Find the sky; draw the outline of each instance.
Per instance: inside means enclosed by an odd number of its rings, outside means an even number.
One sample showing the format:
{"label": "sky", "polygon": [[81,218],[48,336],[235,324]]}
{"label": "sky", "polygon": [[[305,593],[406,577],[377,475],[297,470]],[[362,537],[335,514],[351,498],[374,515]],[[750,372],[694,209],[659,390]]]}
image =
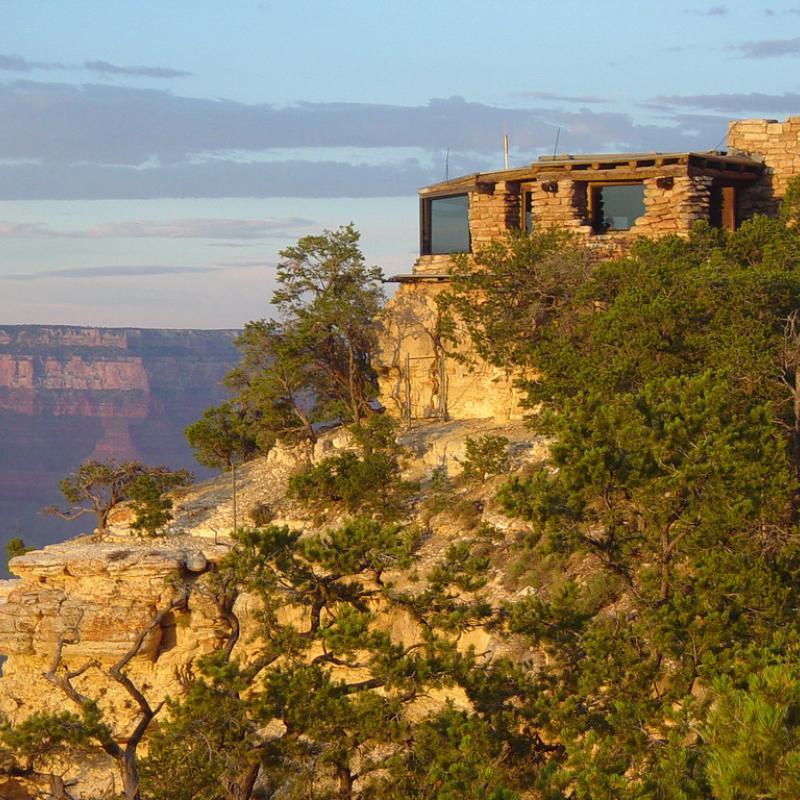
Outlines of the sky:
{"label": "sky", "polygon": [[391,3],[375,0],[166,0],[0,0],[0,325],[28,323],[121,326],[223,328],[268,316],[279,252],[299,237],[353,222],[361,232],[364,256],[388,275],[409,271],[418,250],[417,188],[443,179],[446,156],[451,176],[502,168],[502,135],[509,133],[511,166],[521,166],[558,147],[559,152],[678,151],[721,148],[729,118],[800,116],[800,1],[682,2],[678,0],[549,0],[407,0]]}

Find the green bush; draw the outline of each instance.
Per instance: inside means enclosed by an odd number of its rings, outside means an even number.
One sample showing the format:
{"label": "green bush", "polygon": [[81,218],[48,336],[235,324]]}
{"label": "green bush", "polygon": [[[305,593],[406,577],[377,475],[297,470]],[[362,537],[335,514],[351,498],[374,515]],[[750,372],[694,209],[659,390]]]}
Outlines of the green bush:
{"label": "green bush", "polygon": [[290,477],[287,496],[310,504],[339,503],[350,513],[369,513],[379,516],[388,517],[398,514],[418,485],[400,479],[400,460],[405,450],[395,441],[396,425],[392,419],[382,416],[374,416],[364,423],[352,426],[351,431],[360,452],[349,451],[330,457]]}
{"label": "green bush", "polygon": [[484,482],[490,477],[501,474],[508,469],[509,463],[507,452],[509,441],[506,437],[487,434],[475,439],[467,437],[465,443],[465,459],[461,462],[462,468],[462,477],[471,481]]}
{"label": "green bush", "polygon": [[11,560],[16,557],[24,554],[34,549],[26,546],[21,538],[16,537],[7,541],[5,545],[6,563],[6,570],[8,570],[8,565]]}
{"label": "green bush", "polygon": [[131,484],[129,492],[132,507],[136,515],[130,527],[141,534],[155,536],[172,518],[173,500],[164,494],[170,490],[191,483],[191,475],[185,470],[172,471],[160,470],[141,474]]}

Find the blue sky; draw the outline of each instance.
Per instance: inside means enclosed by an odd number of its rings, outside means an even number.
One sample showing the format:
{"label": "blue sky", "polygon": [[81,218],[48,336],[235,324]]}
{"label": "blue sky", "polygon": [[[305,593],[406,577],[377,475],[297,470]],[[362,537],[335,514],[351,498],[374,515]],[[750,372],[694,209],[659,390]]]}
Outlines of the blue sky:
{"label": "blue sky", "polygon": [[587,0],[482,2],[434,0],[394,3],[333,0],[281,2],[0,0],[0,323],[52,323],[229,328],[268,314],[277,252],[299,236],[353,221],[361,231],[366,257],[389,273],[409,270],[417,244],[415,188],[442,179],[445,150],[450,149],[450,175],[500,168],[502,130],[510,133],[512,165],[521,165],[552,149],[559,129],[559,151],[704,150],[720,145],[728,118],[800,115],[800,2],[594,2]]}

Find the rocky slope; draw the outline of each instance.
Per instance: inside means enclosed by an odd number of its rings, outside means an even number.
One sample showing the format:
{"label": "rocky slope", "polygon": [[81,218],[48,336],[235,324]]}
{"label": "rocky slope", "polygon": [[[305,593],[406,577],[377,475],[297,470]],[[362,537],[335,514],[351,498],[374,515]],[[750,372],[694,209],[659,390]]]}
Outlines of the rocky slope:
{"label": "rocky slope", "polygon": [[[219,646],[227,629],[203,588],[207,575],[203,565],[221,558],[229,547],[234,514],[230,475],[182,490],[175,498],[175,520],[159,539],[138,539],[128,530],[129,513],[123,508],[116,514],[110,534],[100,543],[85,536],[20,557],[11,562],[15,579],[0,583],[0,653],[8,656],[0,683],[0,711],[17,722],[36,710],[60,710],[71,706],[62,693],[43,676],[52,667],[60,638],[70,640],[63,650],[64,662],[73,670],[90,660],[97,665],[75,679],[77,688],[98,699],[105,714],[119,732],[131,728],[132,704],[119,685],[108,679],[107,669],[129,649],[136,636],[170,600],[175,591],[168,578],[181,573],[193,586],[187,609],[168,614],[148,632],[141,651],[127,670],[152,703],[181,692],[181,678],[197,657]],[[499,536],[492,543],[491,596],[495,602],[516,592],[507,569],[518,527],[500,513],[493,500],[497,484],[490,483],[464,490],[458,513],[453,506],[430,515],[422,502],[417,504],[418,519],[427,529],[422,564],[435,562],[451,542],[483,521],[491,524]],[[450,474],[458,473],[466,437],[488,432],[504,435],[511,440],[510,452],[517,467],[543,455],[543,444],[533,441],[521,422],[502,425],[474,419],[467,422],[431,423],[407,432],[402,439],[413,455],[407,466],[407,476],[422,481],[421,501],[433,468],[446,468]],[[277,447],[265,458],[248,463],[239,472],[237,483],[237,512],[240,520],[259,503],[268,503],[277,523],[310,530],[322,523],[285,497],[286,481],[304,458],[303,451]],[[97,758],[61,766],[66,776],[80,781],[69,790],[77,797],[90,798],[120,787],[112,762]],[[236,650],[246,658],[252,643],[246,630],[253,611],[246,596],[240,597],[234,610],[244,629]],[[346,432],[334,431],[323,436],[312,455],[315,461],[350,444]],[[24,784],[10,783],[0,787],[1,797],[26,797]],[[483,632],[475,645],[507,648]],[[463,508],[471,509],[469,521],[464,519]]]}
{"label": "rocky slope", "polygon": [[29,543],[40,545],[63,538],[65,530],[63,522],[40,517],[38,509],[58,502],[57,482],[86,458],[135,458],[176,467],[196,467],[182,435],[183,428],[198,417],[203,409],[221,399],[220,379],[237,359],[232,331],[114,329],[40,326],[0,326],[0,540],[21,536]]}

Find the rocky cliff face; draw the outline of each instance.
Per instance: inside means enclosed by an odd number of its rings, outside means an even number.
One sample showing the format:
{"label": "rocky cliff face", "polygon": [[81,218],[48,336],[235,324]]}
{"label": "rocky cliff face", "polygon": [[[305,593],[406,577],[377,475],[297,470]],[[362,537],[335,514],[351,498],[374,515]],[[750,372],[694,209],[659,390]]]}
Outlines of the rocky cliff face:
{"label": "rocky cliff face", "polygon": [[[130,515],[124,507],[113,516],[110,533],[99,543],[86,536],[19,557],[12,562],[13,581],[0,581],[0,654],[8,656],[0,682],[0,711],[15,723],[40,710],[55,711],[73,707],[61,690],[49,683],[44,674],[52,669],[59,640],[65,640],[62,663],[75,672],[90,661],[93,667],[75,678],[77,689],[98,700],[106,719],[118,733],[131,729],[136,711],[123,689],[107,676],[111,666],[129,650],[136,637],[174,597],[176,575],[192,585],[187,604],[164,618],[147,633],[141,650],[125,670],[153,704],[182,692],[181,678],[199,656],[219,647],[229,631],[204,586],[209,576],[202,566],[220,559],[229,549],[233,510],[231,478],[227,475],[175,493],[175,519],[159,539],[142,539],[131,534],[128,525]],[[405,435],[404,443],[413,454],[405,477],[423,481],[422,500],[432,469],[444,467],[457,474],[467,437],[487,433],[501,434],[511,439],[511,455],[518,467],[543,455],[543,443],[530,440],[530,432],[520,423],[500,425],[481,420],[428,424]],[[308,457],[304,448],[278,448],[240,469],[237,484],[238,524],[255,505],[267,502],[275,515],[274,523],[312,531],[320,519],[284,496],[289,475]],[[465,494],[464,501],[476,508],[481,521],[491,524],[502,535],[492,546],[491,596],[497,601],[516,592],[507,579],[506,562],[519,527],[501,514],[494,499],[497,485],[490,482]],[[118,773],[110,759],[99,756],[59,767],[64,777],[78,782],[69,790],[78,799],[111,796],[120,790]],[[422,550],[422,568],[437,562],[450,543],[465,535],[464,522],[447,509],[420,523],[428,530]],[[246,661],[252,656],[255,606],[252,599],[242,594],[233,609],[243,626],[234,654]],[[350,444],[346,432],[332,431],[319,440],[311,459],[320,459]],[[0,797],[31,798],[31,788],[13,781],[0,786]],[[472,642],[479,650],[504,648],[509,645],[493,641],[491,632],[477,631]],[[392,619],[392,631],[401,637],[410,633],[398,630],[403,621]]]}
{"label": "rocky cliff face", "polygon": [[[29,543],[38,545],[64,538],[64,522],[41,517],[39,508],[58,502],[57,482],[86,458],[140,459],[152,463],[165,463],[172,467],[196,467],[183,437],[183,429],[223,395],[218,381],[238,358],[232,343],[236,331],[109,329],[41,326],[0,326],[0,541],[20,535]],[[80,520],[71,532],[86,529],[86,520]]]}

